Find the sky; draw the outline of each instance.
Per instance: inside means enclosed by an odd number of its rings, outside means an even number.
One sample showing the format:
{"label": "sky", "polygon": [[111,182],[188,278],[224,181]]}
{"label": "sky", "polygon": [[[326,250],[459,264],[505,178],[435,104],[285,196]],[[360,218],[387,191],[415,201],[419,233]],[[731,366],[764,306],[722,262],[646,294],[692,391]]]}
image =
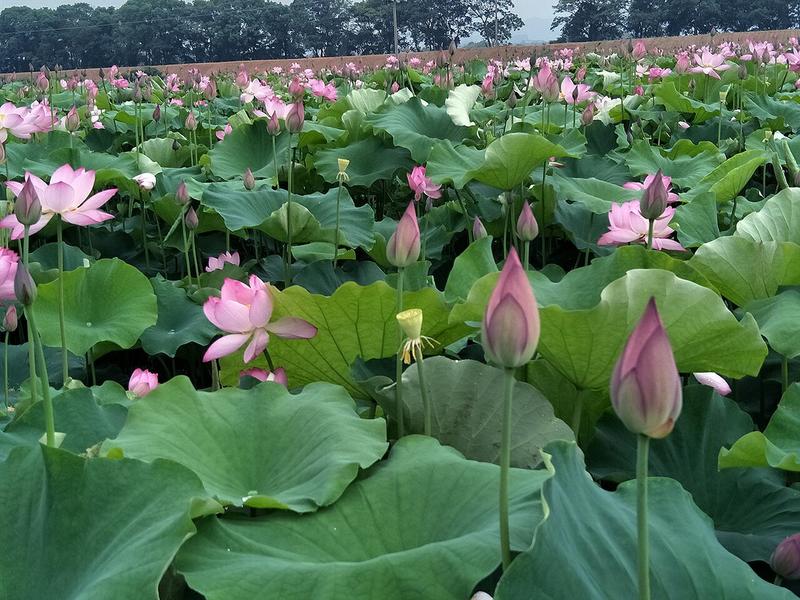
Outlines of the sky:
{"label": "sky", "polygon": [[[517,12],[525,23],[525,27],[514,35],[514,42],[540,41],[552,39],[554,35],[549,28],[553,17],[552,0],[515,0]],[[12,6],[25,5],[33,8],[48,7],[53,7],[63,4],[75,3],[68,0],[0,0],[0,10]],[[89,5],[110,6],[120,6],[125,0],[86,0]],[[288,4],[291,0],[278,0]]]}

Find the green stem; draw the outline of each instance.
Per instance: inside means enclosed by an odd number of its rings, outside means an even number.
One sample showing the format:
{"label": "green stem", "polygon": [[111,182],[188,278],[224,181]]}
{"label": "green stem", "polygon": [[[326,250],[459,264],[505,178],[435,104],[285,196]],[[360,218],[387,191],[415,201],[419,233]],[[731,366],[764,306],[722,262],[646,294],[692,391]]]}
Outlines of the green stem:
{"label": "green stem", "polygon": [[[189,245],[187,235],[187,231],[185,223],[185,217],[181,216],[181,223],[183,240],[184,252],[185,264],[187,276],[189,281],[190,286],[192,282],[191,265],[189,255]],[[184,215],[186,211],[184,209]],[[198,286],[199,288],[199,281]]]}
{"label": "green stem", "polygon": [[211,370],[212,380],[211,391],[218,391],[220,388],[219,372],[219,368],[218,364],[216,360],[211,360]]}
{"label": "green stem", "polygon": [[64,272],[64,255],[63,232],[63,222],[60,216],[57,216],[57,223],[58,268],[59,272],[58,287],[58,298],[59,318],[60,334],[62,350],[62,359],[63,385],[67,384],[69,377],[68,354],[67,347],[65,323]]}
{"label": "green stem", "polygon": [[340,181],[337,193],[336,208],[336,215],[335,234],[333,244],[333,268],[335,269],[337,265],[338,253],[338,246],[340,223],[340,207],[342,187],[342,182]]}
{"label": "green stem", "polygon": [[576,440],[578,439],[579,435],[583,409],[583,395],[579,393],[575,402],[573,410],[572,421],[572,427]]}
{"label": "green stem", "polygon": [[[395,392],[397,420],[397,439],[403,438],[404,433],[404,410],[402,388],[402,375],[403,371],[402,364],[402,352],[398,350],[396,361],[396,387]],[[396,311],[398,314],[403,311],[404,267],[399,267],[397,273],[397,288]],[[399,327],[399,333],[400,343],[402,343],[403,337],[402,331]]]}
{"label": "green stem", "polygon": [[49,382],[43,348],[35,322],[34,313],[31,306],[25,307],[25,314],[33,332],[33,339],[28,342],[35,345],[37,360],[41,383],[44,408],[46,435],[46,444],[51,447],[55,446],[55,431],[53,407],[49,389]]}
{"label": "green stem", "polygon": [[414,357],[417,363],[420,390],[423,402],[424,416],[424,433],[427,437],[432,435],[432,404],[425,381],[424,375],[423,354],[420,346],[416,346],[414,350]]}
{"label": "green stem", "polygon": [[511,412],[515,380],[513,368],[505,368],[503,407],[503,415],[500,462],[499,514],[500,522],[500,540],[503,571],[507,570],[511,562],[511,556],[509,526],[509,499],[508,484],[510,465],[511,443]]}
{"label": "green stem", "polygon": [[465,227],[468,236],[468,240],[470,244],[474,241],[473,238],[471,223],[467,209],[462,197],[459,193],[457,189],[454,189],[456,197],[458,201],[462,211],[464,217],[465,223]]}
{"label": "green stem", "polygon": [[196,241],[196,237],[193,231],[190,234],[191,252],[194,264],[197,277],[197,281],[198,289],[200,286],[200,279],[201,273],[198,261]]}
{"label": "green stem", "polygon": [[546,266],[546,231],[545,227],[546,209],[546,180],[548,165],[548,161],[546,158],[543,168],[543,174],[541,198],[541,204],[542,208],[540,220],[541,253],[542,255],[542,267]]}
{"label": "green stem", "polygon": [[292,133],[289,134],[288,155],[288,181],[287,188],[288,192],[287,205],[287,248],[286,271],[285,277],[286,281],[286,287],[291,286],[292,280],[291,270],[292,256],[292,196],[293,174],[292,139]]}
{"label": "green stem", "polygon": [[782,586],[783,581],[783,577],[780,575],[776,574],[775,578],[774,579],[773,584],[777,586]]}
{"label": "green stem", "polygon": [[275,187],[276,189],[280,187],[279,177],[278,162],[276,148],[276,136],[271,136],[272,138],[273,157],[275,173]]}
{"label": "green stem", "polygon": [[[28,356],[30,384],[31,403],[35,404],[37,397],[37,374],[35,358],[34,331],[30,320],[26,318],[28,338]],[[22,253],[23,257],[23,263],[28,270],[29,266],[29,226],[24,226],[24,232]]]}
{"label": "green stem", "polygon": [[638,578],[639,600],[650,600],[649,557],[649,547],[647,517],[647,490],[649,437],[639,433],[637,447],[637,522],[638,544]]}
{"label": "green stem", "polygon": [[144,197],[141,188],[139,188],[138,193],[140,202],[141,212],[142,241],[144,252],[146,269],[150,271],[150,262],[149,251],[147,243],[147,234],[146,227],[147,223],[146,214],[146,206]]}
{"label": "green stem", "polygon": [[530,241],[525,241],[523,247],[523,265],[526,272],[529,271],[530,263],[529,259],[530,249]]}
{"label": "green stem", "polygon": [[650,219],[649,222],[648,228],[647,243],[647,248],[648,250],[652,249],[653,235],[654,224],[654,220]]}
{"label": "green stem", "polygon": [[9,403],[9,395],[8,372],[8,355],[9,341],[10,331],[5,331],[4,348],[4,405],[7,412]]}
{"label": "green stem", "polygon": [[788,358],[784,355],[782,358],[781,372],[782,380],[782,393],[785,394],[789,386]]}

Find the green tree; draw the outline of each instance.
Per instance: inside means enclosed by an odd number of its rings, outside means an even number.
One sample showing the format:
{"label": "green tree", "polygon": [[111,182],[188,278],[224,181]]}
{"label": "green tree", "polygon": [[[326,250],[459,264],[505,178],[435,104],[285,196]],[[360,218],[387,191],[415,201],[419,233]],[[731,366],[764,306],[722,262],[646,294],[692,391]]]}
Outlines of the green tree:
{"label": "green tree", "polygon": [[413,49],[420,50],[426,49],[431,50],[446,49],[453,40],[458,41],[463,37],[467,37],[473,29],[472,20],[468,13],[468,0],[405,0],[398,4],[398,12],[403,11],[404,30],[408,37],[409,46]]}
{"label": "green tree", "polygon": [[663,35],[666,10],[669,0],[631,0],[628,10],[627,25],[627,30],[633,38],[655,37]]}
{"label": "green tree", "polygon": [[511,34],[524,26],[524,22],[514,11],[514,0],[468,0],[467,13],[472,21],[472,32],[479,34],[487,46],[511,43]]}
{"label": "green tree", "polygon": [[615,0],[560,0],[553,6],[556,14],[551,26],[552,31],[561,29],[560,41],[582,41],[611,40],[621,38],[624,32],[625,15],[624,11],[625,7]]}
{"label": "green tree", "polygon": [[351,4],[349,0],[293,0],[290,6],[291,19],[301,47],[315,56],[335,56],[348,53],[349,47],[349,35],[352,30]]}

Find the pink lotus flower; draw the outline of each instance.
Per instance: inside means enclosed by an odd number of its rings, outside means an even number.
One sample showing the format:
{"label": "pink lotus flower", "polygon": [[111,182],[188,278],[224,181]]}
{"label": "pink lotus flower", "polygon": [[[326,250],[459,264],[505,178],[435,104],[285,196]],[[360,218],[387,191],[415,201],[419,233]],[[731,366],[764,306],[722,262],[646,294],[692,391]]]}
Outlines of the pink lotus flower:
{"label": "pink lotus flower", "polygon": [[[636,243],[647,244],[649,221],[641,215],[638,199],[620,204],[613,203],[609,215],[609,230],[598,239],[598,245],[618,245],[630,243]],[[660,218],[654,221],[653,234],[653,248],[659,250],[665,250],[686,251],[677,241],[668,238],[675,231],[668,226],[674,215],[675,209],[669,206]]]}
{"label": "pink lotus flower", "polygon": [[128,387],[128,391],[134,395],[140,398],[145,396],[159,386],[158,375],[147,370],[137,368],[133,372],[129,380]]}
{"label": "pink lotus flower", "polygon": [[253,79],[242,92],[240,97],[241,103],[246,103],[251,102],[256,99],[262,102],[275,96],[273,88],[268,85],[263,84],[259,79]]}
{"label": "pink lotus flower", "polygon": [[499,367],[514,368],[524,365],[531,360],[538,344],[540,332],[540,321],[537,302],[529,281],[517,255],[516,250],[512,248],[487,305],[482,325],[482,343],[485,354],[488,360]]}
{"label": "pink lotus flower", "polygon": [[590,86],[586,84],[575,84],[568,75],[561,83],[561,97],[570,105],[576,105],[593,99],[595,95]]}
{"label": "pink lotus flower", "polygon": [[671,346],[657,310],[655,299],[651,297],[642,316],[628,339],[613,371],[610,386],[610,393],[613,409],[623,423],[631,432],[646,435],[652,438],[664,438],[671,432],[682,408],[682,387]]}
{"label": "pink lotus flower", "polygon": [[[25,173],[26,182],[30,178],[41,204],[42,215],[38,222],[30,227],[30,233],[34,234],[44,228],[55,215],[59,215],[65,222],[80,226],[94,225],[113,219],[113,215],[99,210],[117,191],[115,187],[90,196],[95,182],[95,171],[82,168],[74,170],[68,163],[57,169],[51,177],[49,185],[31,173]],[[24,228],[13,214],[0,220],[0,228],[12,228],[12,239],[21,239],[24,234]],[[6,182],[7,187],[17,196],[23,188],[23,182]]]}
{"label": "pink lotus flower", "polygon": [[724,396],[728,395],[732,391],[730,386],[726,381],[726,380],[716,373],[712,372],[701,372],[699,373],[693,373],[693,375],[697,381],[703,385],[713,388],[719,395]]}
{"label": "pink lotus flower", "polygon": [[400,268],[406,267],[416,262],[419,257],[420,251],[420,232],[415,209],[413,202],[409,202],[409,205],[401,218],[395,231],[390,238],[387,244],[386,253],[388,261],[394,266]]}
{"label": "pink lotus flower", "polygon": [[[623,188],[634,190],[643,190],[650,186],[656,178],[656,174],[648,174],[643,182],[628,182],[623,185]],[[662,174],[661,177],[664,188],[668,195],[668,199],[667,201],[669,204],[678,203],[680,200],[678,195],[671,191],[671,177]]]}
{"label": "pink lotus flower", "polygon": [[770,565],[774,572],[785,580],[795,580],[800,579],[800,533],[784,538],[776,548],[770,558]]}
{"label": "pink lotus flower", "polygon": [[232,132],[232,126],[227,122],[223,130],[219,130],[215,132],[216,138],[220,141],[224,140],[225,137]]}
{"label": "pink lotus flower", "polygon": [[415,166],[411,173],[407,174],[408,185],[414,193],[414,200],[418,202],[423,196],[433,199],[437,199],[441,198],[441,185],[433,183],[431,179],[426,176],[426,166]]}
{"label": "pink lotus flower", "polygon": [[0,248],[0,301],[11,300],[15,300],[14,282],[19,262],[19,256],[12,250],[5,248]]}
{"label": "pink lotus flower", "polygon": [[216,257],[209,257],[207,266],[205,270],[207,272],[211,272],[223,269],[225,264],[228,263],[238,266],[240,265],[240,256],[238,252],[231,253],[225,252]]}
{"label": "pink lotus flower", "polygon": [[634,43],[632,52],[632,56],[634,60],[639,61],[647,55],[647,50],[644,41],[639,40]]}
{"label": "pink lotus flower", "polygon": [[676,60],[675,71],[679,74],[683,74],[689,71],[691,64],[688,54],[686,52],[682,52],[676,56]]}
{"label": "pink lotus flower", "polygon": [[725,57],[721,54],[715,54],[705,49],[702,54],[696,53],[694,59],[697,66],[691,68],[691,73],[703,73],[716,79],[720,79],[719,72],[727,70],[732,67],[725,63]]}
{"label": "pink lotus flower", "polygon": [[240,371],[240,377],[252,377],[262,382],[274,382],[286,386],[288,385],[288,379],[285,371],[281,366],[272,372],[264,369],[256,368]]}
{"label": "pink lotus flower", "polygon": [[138,185],[142,189],[148,191],[152,190],[156,184],[156,178],[154,174],[146,172],[133,177],[133,179]]}
{"label": "pink lotus flower", "polygon": [[337,90],[333,82],[326,85],[324,81],[317,79],[310,79],[309,84],[313,96],[322,98],[331,102],[335,102],[337,99]]}
{"label": "pink lotus flower", "polygon": [[272,292],[270,286],[254,275],[250,275],[249,285],[232,279],[225,279],[221,291],[221,297],[210,297],[203,305],[204,313],[211,323],[227,334],[211,344],[204,355],[203,362],[207,362],[232,354],[248,342],[244,354],[245,363],[250,362],[266,349],[270,333],[286,339],[310,339],[316,335],[318,329],[306,321],[295,317],[285,317],[270,323],[273,310]]}

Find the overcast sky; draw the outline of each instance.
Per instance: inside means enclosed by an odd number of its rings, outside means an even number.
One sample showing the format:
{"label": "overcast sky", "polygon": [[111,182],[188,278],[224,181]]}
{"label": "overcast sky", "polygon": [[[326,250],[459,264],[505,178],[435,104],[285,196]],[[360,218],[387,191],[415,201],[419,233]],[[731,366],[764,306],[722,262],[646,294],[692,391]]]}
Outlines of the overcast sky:
{"label": "overcast sky", "polygon": [[[552,0],[515,0],[517,12],[525,22],[525,27],[514,36],[516,41],[539,40],[547,40],[554,36],[549,29],[553,17]],[[76,3],[69,0],[0,0],[0,9],[12,6],[25,5],[35,8],[44,7],[53,7],[64,4]],[[85,0],[91,5],[114,6],[120,6],[125,0]],[[288,4],[291,0],[278,0]]]}

